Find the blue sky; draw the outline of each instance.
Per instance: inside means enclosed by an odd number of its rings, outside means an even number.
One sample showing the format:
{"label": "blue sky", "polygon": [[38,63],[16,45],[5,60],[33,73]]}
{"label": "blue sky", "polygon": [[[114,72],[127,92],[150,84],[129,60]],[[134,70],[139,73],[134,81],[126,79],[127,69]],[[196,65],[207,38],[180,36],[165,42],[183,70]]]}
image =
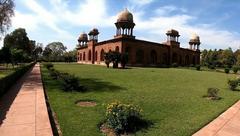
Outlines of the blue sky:
{"label": "blue sky", "polygon": [[180,38],[181,46],[186,48],[191,35],[195,33],[200,36],[201,42],[201,49],[228,48],[238,49],[240,46],[240,25],[239,21],[240,5],[240,0],[157,0],[47,0],[16,0],[15,15],[12,19],[12,26],[9,32],[17,28],[21,27],[26,29],[29,37],[45,45],[51,42],[58,41],[62,42],[69,50],[76,47],[78,36],[83,32],[88,33],[94,26],[100,30],[99,41],[107,40],[114,37],[115,31],[115,24],[118,13],[126,8],[133,13],[136,25],[134,29],[134,34],[137,39],[143,39],[162,43],[167,39],[165,34],[168,29],[174,29],[178,30],[181,36]]}

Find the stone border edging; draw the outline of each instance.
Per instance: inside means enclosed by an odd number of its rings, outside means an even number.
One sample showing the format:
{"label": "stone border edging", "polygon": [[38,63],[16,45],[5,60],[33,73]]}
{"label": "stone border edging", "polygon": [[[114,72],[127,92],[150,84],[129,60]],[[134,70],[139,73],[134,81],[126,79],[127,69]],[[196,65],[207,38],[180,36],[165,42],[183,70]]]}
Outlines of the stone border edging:
{"label": "stone border edging", "polygon": [[240,100],[238,100],[238,101],[225,111],[212,121],[196,132],[191,136],[214,136],[218,134],[218,132],[220,132],[226,124],[230,122],[240,110]]}
{"label": "stone border edging", "polygon": [[62,134],[59,123],[58,122],[56,114],[53,110],[50,105],[48,96],[46,91],[47,89],[45,88],[45,84],[42,77],[41,64],[40,66],[41,78],[43,86],[44,94],[47,107],[49,118],[53,133],[54,136],[62,136]]}

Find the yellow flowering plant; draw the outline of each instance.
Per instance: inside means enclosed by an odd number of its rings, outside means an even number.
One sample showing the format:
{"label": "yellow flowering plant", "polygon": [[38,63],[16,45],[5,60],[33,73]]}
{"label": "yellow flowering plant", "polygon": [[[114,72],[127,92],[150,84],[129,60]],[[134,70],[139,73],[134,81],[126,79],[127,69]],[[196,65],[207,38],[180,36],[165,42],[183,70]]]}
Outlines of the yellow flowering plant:
{"label": "yellow flowering plant", "polygon": [[116,101],[118,102],[114,102],[107,105],[106,114],[106,122],[108,126],[109,127],[113,129],[117,133],[123,133],[129,131],[133,131],[141,118],[141,115],[142,109],[132,104],[124,104],[120,102]]}

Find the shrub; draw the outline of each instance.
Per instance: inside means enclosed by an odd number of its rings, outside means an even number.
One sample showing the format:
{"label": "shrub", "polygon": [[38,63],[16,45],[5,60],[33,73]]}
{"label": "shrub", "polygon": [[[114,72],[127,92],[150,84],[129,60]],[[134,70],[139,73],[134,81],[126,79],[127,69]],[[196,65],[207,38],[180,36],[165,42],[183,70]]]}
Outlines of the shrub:
{"label": "shrub", "polygon": [[45,66],[48,70],[52,68],[53,68],[53,64],[51,63],[46,63],[42,65],[44,65],[44,68]]}
{"label": "shrub", "polygon": [[233,66],[232,69],[235,74],[238,72],[239,68],[238,66]]}
{"label": "shrub", "polygon": [[119,133],[130,132],[136,129],[137,125],[138,126],[141,119],[141,114],[139,114],[143,111],[138,107],[131,104],[130,105],[119,103],[121,102],[114,102],[110,104],[108,104],[106,114],[107,121],[106,119],[106,124],[116,132],[114,133]]}
{"label": "shrub", "polygon": [[207,97],[212,99],[213,100],[217,100],[221,98],[218,96],[219,89],[217,88],[208,88],[207,95]]}
{"label": "shrub", "polygon": [[196,70],[200,71],[201,67],[201,65],[197,65],[195,66]]}
{"label": "shrub", "polygon": [[233,80],[228,80],[228,84],[230,89],[234,91],[235,89],[236,91],[236,87],[237,88],[239,84],[239,80],[237,79]]}
{"label": "shrub", "polygon": [[52,68],[50,70],[49,68],[49,73],[52,78],[55,79],[59,79],[60,77],[61,72],[60,74],[60,72]]}
{"label": "shrub", "polygon": [[194,67],[194,64],[190,64],[189,67]]}
{"label": "shrub", "polygon": [[175,67],[173,68],[178,67],[178,64],[176,63],[172,63],[172,67]]}
{"label": "shrub", "polygon": [[215,66],[213,65],[208,65],[208,68],[211,69],[215,69]]}
{"label": "shrub", "polygon": [[62,78],[63,84],[62,82],[63,90],[68,92],[69,91],[82,91],[84,90],[83,86],[80,85],[80,83],[79,78],[73,75],[66,73],[61,73],[60,76],[61,80]]}
{"label": "shrub", "polygon": [[6,92],[7,92],[10,87],[22,76],[31,68],[35,65],[35,63],[31,63],[31,64],[15,69],[17,70],[7,76],[2,78],[0,78],[0,96],[4,94]]}
{"label": "shrub", "polygon": [[230,72],[230,68],[226,67],[224,70],[224,72],[228,74]]}

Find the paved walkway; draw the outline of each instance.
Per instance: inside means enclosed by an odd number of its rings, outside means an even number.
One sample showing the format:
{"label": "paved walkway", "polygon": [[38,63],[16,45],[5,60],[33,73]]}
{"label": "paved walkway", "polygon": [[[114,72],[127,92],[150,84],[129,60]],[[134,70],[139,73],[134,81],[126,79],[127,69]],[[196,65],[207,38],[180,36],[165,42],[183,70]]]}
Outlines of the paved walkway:
{"label": "paved walkway", "polygon": [[240,136],[240,100],[236,103],[226,111],[223,113],[218,117],[207,125],[194,134],[193,136]]}
{"label": "paved walkway", "polygon": [[52,131],[49,119],[46,105],[45,100],[43,88],[40,72],[40,67],[37,63],[32,70],[27,73],[19,80],[17,84],[12,87],[0,100],[0,136],[53,136]]}

